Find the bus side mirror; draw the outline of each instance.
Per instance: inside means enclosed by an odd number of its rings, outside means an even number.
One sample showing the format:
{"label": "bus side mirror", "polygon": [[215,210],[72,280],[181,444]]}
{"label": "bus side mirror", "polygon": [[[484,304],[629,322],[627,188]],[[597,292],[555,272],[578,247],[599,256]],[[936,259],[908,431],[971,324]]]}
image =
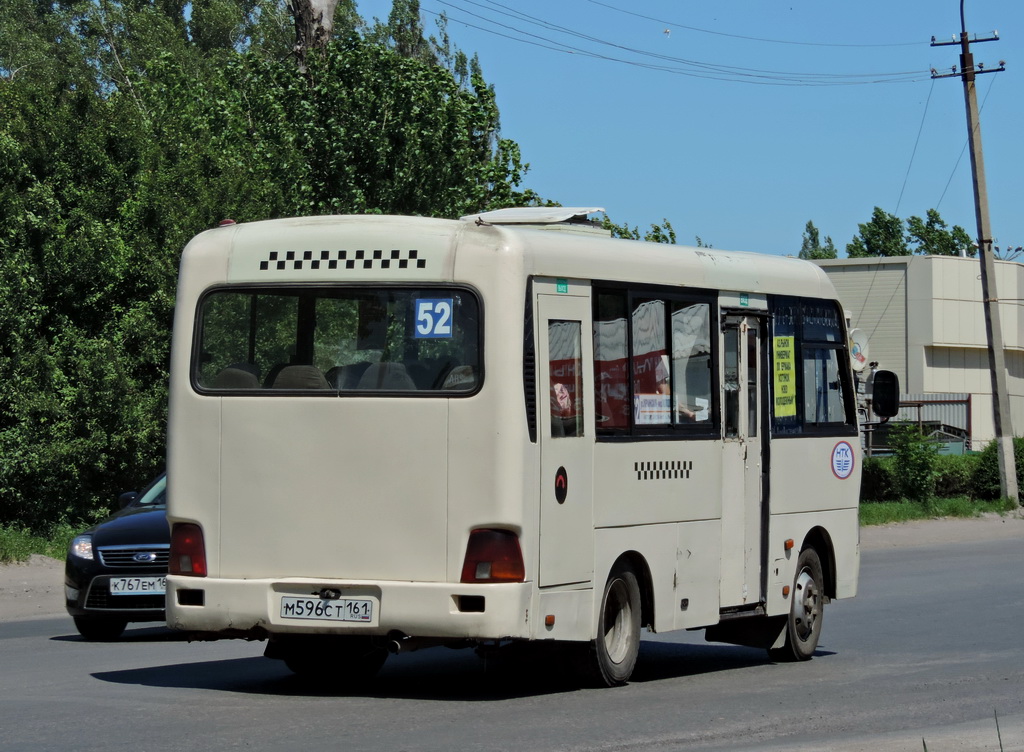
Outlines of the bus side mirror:
{"label": "bus side mirror", "polygon": [[874,373],[872,388],[872,410],[878,416],[884,418],[891,418],[899,412],[899,383],[897,375],[890,371],[881,370]]}

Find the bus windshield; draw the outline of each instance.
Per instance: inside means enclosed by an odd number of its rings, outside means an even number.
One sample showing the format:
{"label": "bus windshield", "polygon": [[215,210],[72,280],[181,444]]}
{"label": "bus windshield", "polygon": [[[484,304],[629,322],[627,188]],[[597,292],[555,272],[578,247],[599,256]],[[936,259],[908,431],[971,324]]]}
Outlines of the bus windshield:
{"label": "bus windshield", "polygon": [[192,378],[197,391],[274,394],[300,391],[331,394],[341,392],[383,392],[472,393],[478,388],[481,375],[480,311],[476,296],[468,289],[388,287],[363,288],[303,286],[212,290],[201,302]]}

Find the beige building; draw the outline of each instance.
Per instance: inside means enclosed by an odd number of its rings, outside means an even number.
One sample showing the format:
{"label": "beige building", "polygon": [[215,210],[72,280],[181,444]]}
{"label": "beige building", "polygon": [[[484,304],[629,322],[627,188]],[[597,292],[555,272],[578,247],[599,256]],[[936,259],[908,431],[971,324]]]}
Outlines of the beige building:
{"label": "beige building", "polygon": [[[903,257],[842,259],[817,261],[832,281],[854,328],[860,329],[869,341],[869,359],[898,374],[902,393],[918,399],[954,399],[969,394],[966,427],[975,449],[994,437],[991,378],[988,361],[980,276],[980,262],[976,259],[939,256],[909,256]],[[1000,308],[1010,398],[1012,427],[1016,436],[1024,433],[1024,264],[999,260],[996,264],[996,293],[1002,302]]]}

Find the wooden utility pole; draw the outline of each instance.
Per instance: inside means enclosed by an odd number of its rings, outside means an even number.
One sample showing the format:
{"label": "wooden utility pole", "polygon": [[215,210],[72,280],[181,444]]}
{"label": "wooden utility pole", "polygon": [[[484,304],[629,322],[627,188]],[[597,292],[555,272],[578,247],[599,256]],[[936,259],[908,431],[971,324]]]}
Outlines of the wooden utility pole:
{"label": "wooden utility pole", "polygon": [[960,44],[961,49],[959,73],[954,66],[952,74],[939,74],[933,69],[931,78],[961,77],[963,84],[966,108],[973,181],[981,272],[982,292],[991,376],[994,426],[998,448],[1001,494],[1019,503],[1018,489],[1007,383],[1007,376],[994,264],[993,243],[990,228],[979,117],[975,84],[977,74],[1003,71],[1006,67],[1001,60],[998,68],[985,69],[983,64],[975,65],[969,42],[998,41],[998,35],[994,33],[992,37],[970,40],[966,30],[964,0],[960,0],[961,32],[958,40],[938,42],[932,37],[932,46]]}

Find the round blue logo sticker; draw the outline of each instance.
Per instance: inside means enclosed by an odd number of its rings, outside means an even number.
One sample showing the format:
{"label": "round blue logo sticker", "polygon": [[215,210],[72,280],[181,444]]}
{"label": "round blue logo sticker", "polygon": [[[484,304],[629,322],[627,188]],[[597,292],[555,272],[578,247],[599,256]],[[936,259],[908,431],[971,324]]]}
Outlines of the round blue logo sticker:
{"label": "round blue logo sticker", "polygon": [[839,441],[832,450],[831,465],[833,474],[838,478],[842,480],[849,478],[853,471],[854,467],[855,457],[853,449],[850,443],[845,441]]}

